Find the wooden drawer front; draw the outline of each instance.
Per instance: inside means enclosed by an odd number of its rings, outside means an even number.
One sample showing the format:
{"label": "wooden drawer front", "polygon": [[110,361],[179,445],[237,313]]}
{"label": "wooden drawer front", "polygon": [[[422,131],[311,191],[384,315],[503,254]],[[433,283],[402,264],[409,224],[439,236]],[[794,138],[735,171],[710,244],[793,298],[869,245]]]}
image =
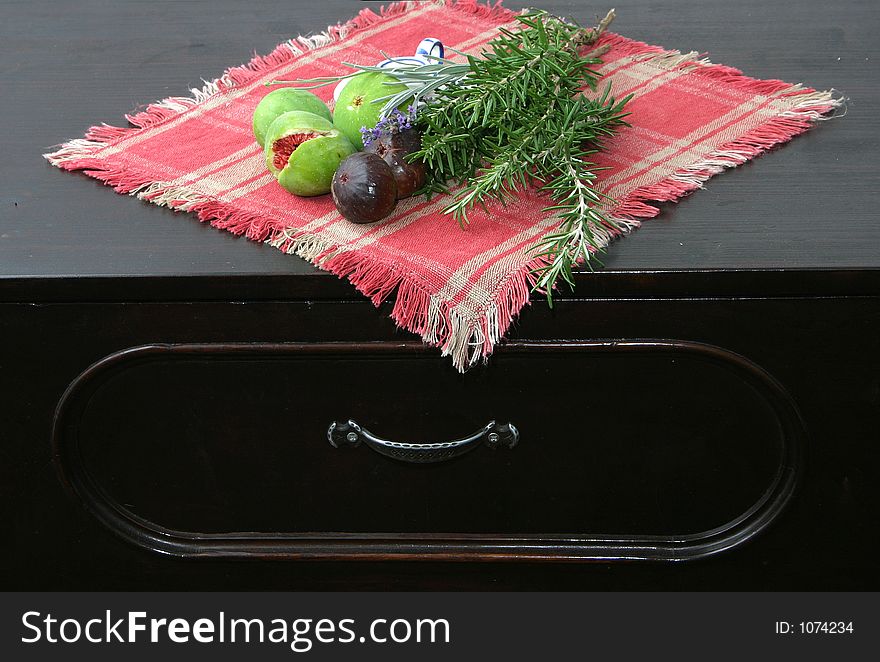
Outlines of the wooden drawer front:
{"label": "wooden drawer front", "polygon": [[[792,493],[798,471],[802,428],[790,399],[766,373],[738,356],[710,346],[674,341],[593,342],[568,341],[511,345],[498,352],[490,365],[459,376],[437,352],[413,343],[363,343],[151,345],[113,354],[85,371],[68,389],[55,416],[55,459],[64,482],[101,521],[132,542],[160,552],[184,556],[386,558],[690,559],[739,545],[773,521]],[[467,437],[495,420],[509,436],[492,443],[488,433],[461,447],[465,454],[441,461],[415,463],[382,455],[368,444],[329,443],[328,428],[352,421],[377,437],[402,443],[443,442]],[[422,447],[398,454],[426,460]],[[518,444],[510,446],[509,422],[518,432]]]}

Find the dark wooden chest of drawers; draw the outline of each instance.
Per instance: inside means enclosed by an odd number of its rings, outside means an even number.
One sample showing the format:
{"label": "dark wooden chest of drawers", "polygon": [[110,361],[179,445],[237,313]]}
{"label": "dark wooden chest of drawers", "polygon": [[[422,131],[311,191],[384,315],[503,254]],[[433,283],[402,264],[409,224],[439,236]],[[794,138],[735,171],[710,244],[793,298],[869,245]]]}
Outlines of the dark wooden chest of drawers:
{"label": "dark wooden chest of drawers", "polygon": [[[358,301],[8,303],[3,306],[3,358],[7,394],[3,402],[7,439],[35,441],[5,446],[9,519],[15,542],[11,561],[21,585],[99,583],[135,564],[139,574],[113,580],[140,587],[172,579],[196,586],[231,573],[243,584],[295,559],[376,560],[591,560],[615,564],[646,559],[652,583],[699,587],[704,581],[793,587],[833,582],[855,588],[871,576],[872,523],[879,506],[871,477],[877,466],[880,299],[872,296],[567,299],[552,313],[538,306],[526,313],[515,337],[484,366],[460,376],[435,352],[400,336],[380,313]],[[457,457],[426,458],[423,448],[391,458],[367,434],[392,442],[444,442],[475,435],[493,420],[503,437],[493,448],[486,433],[471,440]],[[357,446],[328,440],[328,427],[352,420],[361,427]],[[633,567],[602,564],[589,570],[604,581]],[[516,445],[502,435],[507,422],[518,430]],[[366,565],[346,563],[349,572],[358,577]],[[661,563],[687,560],[688,570]],[[587,582],[591,576],[580,569],[571,575]]]}

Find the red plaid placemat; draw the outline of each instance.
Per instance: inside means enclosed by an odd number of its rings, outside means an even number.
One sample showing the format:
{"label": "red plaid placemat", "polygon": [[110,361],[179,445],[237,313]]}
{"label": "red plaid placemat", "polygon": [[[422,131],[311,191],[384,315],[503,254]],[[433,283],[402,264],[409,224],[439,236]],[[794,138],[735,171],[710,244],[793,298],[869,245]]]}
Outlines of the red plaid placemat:
{"label": "red plaid placemat", "polygon": [[[230,70],[191,97],[171,97],[127,118],[134,128],[99,126],[47,156],[51,163],[68,170],[80,170],[113,186],[117,191],[197,215],[200,220],[304,258],[349,280],[377,305],[395,293],[392,316],[396,323],[442,349],[460,370],[490,354],[521,308],[528,303],[535,263],[524,251],[557,223],[541,210],[548,201],[532,192],[522,193],[515,203],[474,212],[466,232],[441,212],[447,198],[402,200],[392,216],[374,225],[349,224],[337,213],[329,196],[299,198],[286,193],[268,172],[251,131],[251,112],[269,90],[262,83],[276,78],[293,79],[333,75],[349,71],[341,61],[371,64],[384,58],[380,51],[409,55],[424,36],[433,36],[460,50],[477,54],[501,25],[513,22],[513,12],[468,0],[396,3],[376,13],[367,8],[350,22],[329,28],[325,34],[283,42],[270,54]],[[840,102],[829,94],[774,80],[754,80],[731,68],[708,63],[693,53],[683,54],[606,33],[599,43],[611,46],[600,71],[613,80],[614,95],[636,94],[628,106],[632,127],[622,130],[597,160],[609,168],[602,174],[601,188],[619,203],[609,212],[630,229],[659,212],[650,202],[673,200],[699,187],[707,178],[801,132]],[[332,96],[331,86],[316,91],[325,101]]]}

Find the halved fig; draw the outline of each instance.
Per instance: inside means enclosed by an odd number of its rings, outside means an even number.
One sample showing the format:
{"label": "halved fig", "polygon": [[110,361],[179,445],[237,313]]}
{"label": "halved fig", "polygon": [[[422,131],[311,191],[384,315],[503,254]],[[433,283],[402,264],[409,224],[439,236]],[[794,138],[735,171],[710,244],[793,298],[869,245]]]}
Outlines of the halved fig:
{"label": "halved fig", "polygon": [[329,193],[334,173],[342,160],[355,152],[354,146],[331,122],[315,114],[303,111],[291,111],[282,114],[272,122],[266,133],[264,152],[267,166],[286,190],[299,196],[313,196]]}

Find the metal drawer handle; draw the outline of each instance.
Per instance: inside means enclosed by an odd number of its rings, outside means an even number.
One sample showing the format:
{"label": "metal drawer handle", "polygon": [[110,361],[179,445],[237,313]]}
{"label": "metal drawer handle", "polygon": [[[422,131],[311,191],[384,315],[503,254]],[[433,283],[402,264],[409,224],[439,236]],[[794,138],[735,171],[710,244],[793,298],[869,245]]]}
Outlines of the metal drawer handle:
{"label": "metal drawer handle", "polygon": [[349,447],[358,447],[362,441],[375,451],[388,457],[412,463],[429,463],[438,462],[458,457],[477,447],[482,440],[491,450],[503,446],[511,449],[519,442],[519,432],[513,424],[497,424],[493,420],[473,434],[465,438],[452,441],[421,444],[389,441],[379,438],[352,420],[343,423],[335,422],[330,424],[327,434],[330,444],[336,448]]}

